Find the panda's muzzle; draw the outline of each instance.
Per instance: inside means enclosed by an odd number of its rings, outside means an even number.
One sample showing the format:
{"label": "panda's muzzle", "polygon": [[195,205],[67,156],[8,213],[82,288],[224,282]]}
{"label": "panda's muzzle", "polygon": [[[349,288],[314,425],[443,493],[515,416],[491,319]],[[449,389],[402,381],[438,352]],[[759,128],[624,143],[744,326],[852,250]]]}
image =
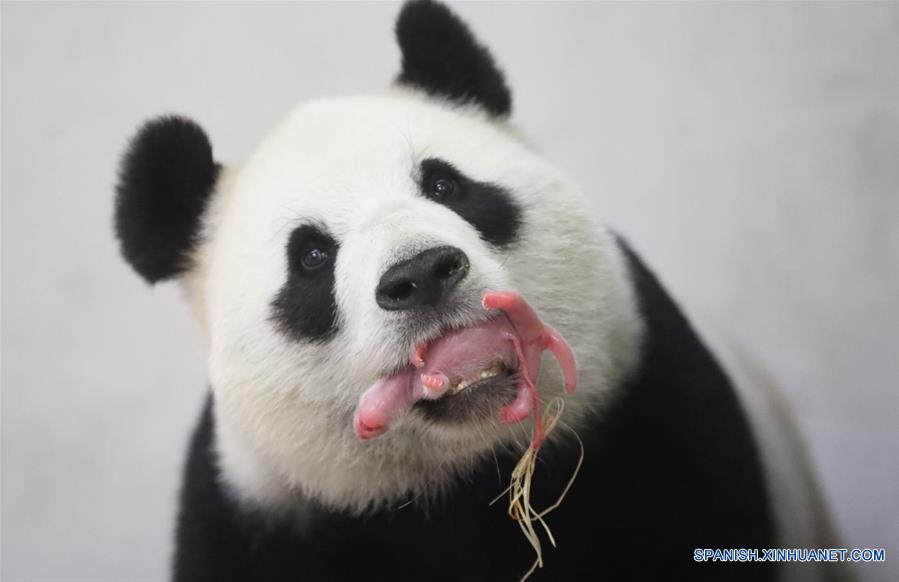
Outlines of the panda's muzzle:
{"label": "panda's muzzle", "polygon": [[539,409],[540,404],[534,381],[539,377],[541,354],[548,349],[560,364],[567,393],[573,392],[578,377],[573,352],[560,334],[541,321],[531,306],[517,293],[510,291],[491,291],[484,294],[481,302],[487,319],[465,327],[447,330],[439,337],[415,344],[407,366],[376,381],[361,396],[354,415],[353,428],[358,438],[365,440],[380,436],[419,402],[441,400],[449,407],[465,407],[474,402],[489,410],[493,409],[492,404],[499,403],[498,419],[505,424],[520,422]]}
{"label": "panda's muzzle", "polygon": [[470,266],[468,258],[460,249],[450,246],[442,246],[426,250],[389,268],[380,279],[376,292],[376,301],[381,308],[390,311],[398,311],[429,307],[437,307],[444,303],[449,295],[468,274]]}

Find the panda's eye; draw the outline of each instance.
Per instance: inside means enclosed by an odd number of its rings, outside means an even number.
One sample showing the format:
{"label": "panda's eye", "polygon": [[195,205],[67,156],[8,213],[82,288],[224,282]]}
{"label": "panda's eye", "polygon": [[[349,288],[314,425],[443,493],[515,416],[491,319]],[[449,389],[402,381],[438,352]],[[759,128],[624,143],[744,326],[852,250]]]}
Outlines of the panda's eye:
{"label": "panda's eye", "polygon": [[303,268],[310,271],[315,270],[325,265],[328,261],[330,257],[328,252],[326,250],[319,248],[312,248],[303,255],[301,262]]}
{"label": "panda's eye", "polygon": [[455,181],[450,178],[440,178],[433,181],[432,192],[432,196],[435,198],[445,198],[451,195],[455,192],[457,186]]}

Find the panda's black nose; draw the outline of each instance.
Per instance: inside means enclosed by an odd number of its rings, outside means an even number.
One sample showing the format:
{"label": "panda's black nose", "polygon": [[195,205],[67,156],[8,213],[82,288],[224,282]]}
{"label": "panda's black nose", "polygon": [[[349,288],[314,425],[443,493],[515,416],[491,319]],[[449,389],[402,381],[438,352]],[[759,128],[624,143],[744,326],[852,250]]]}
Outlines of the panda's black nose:
{"label": "panda's black nose", "polygon": [[469,262],[467,257],[459,248],[444,246],[426,250],[389,268],[381,277],[376,293],[376,299],[379,306],[386,310],[405,310],[426,306],[435,307],[441,304],[449,294],[466,276],[469,270]]}

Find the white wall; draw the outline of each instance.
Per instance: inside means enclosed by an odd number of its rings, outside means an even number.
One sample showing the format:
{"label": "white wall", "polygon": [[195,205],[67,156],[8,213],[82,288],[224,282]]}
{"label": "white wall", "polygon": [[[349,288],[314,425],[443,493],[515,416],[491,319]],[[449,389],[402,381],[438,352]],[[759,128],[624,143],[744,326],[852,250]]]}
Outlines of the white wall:
{"label": "white wall", "polygon": [[[847,545],[888,548],[888,563],[864,568],[867,581],[899,578],[899,198],[899,4],[464,4],[458,7],[493,48],[516,91],[515,121],[593,197],[597,214],[628,236],[676,295],[720,320],[771,369],[795,407]],[[146,288],[120,261],[111,232],[112,187],[117,157],[137,123],[155,113],[177,111],[196,117],[210,133],[220,160],[239,160],[296,100],[314,96],[379,90],[399,67],[392,33],[395,4],[2,4],[2,576],[4,580],[163,580],[166,575],[179,464],[204,392],[204,364],[197,334],[175,287]]]}

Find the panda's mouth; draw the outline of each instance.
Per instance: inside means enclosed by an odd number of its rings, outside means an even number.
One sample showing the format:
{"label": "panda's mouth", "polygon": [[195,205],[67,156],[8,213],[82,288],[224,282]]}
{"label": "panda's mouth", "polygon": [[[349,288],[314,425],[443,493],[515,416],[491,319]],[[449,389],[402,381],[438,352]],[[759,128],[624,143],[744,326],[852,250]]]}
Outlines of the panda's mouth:
{"label": "panda's mouth", "polygon": [[407,367],[374,383],[361,397],[354,416],[354,430],[360,439],[369,439],[383,434],[401,417],[414,407],[432,420],[456,422],[475,419],[482,419],[498,414],[500,422],[511,423],[524,421],[539,404],[534,382],[538,376],[542,351],[548,349],[555,355],[561,366],[568,391],[573,391],[576,381],[576,368],[572,352],[560,335],[541,322],[534,311],[521,296],[513,292],[489,292],[484,295],[482,302],[489,318],[472,326],[447,331],[439,337],[415,346]]}
{"label": "panda's mouth", "polygon": [[468,422],[479,422],[488,420],[496,414],[496,410],[512,403],[516,397],[518,378],[516,369],[497,358],[490,363],[486,369],[468,376],[454,379],[442,397],[435,399],[421,399],[414,404],[413,409],[417,410],[429,421],[438,423],[461,424]]}

